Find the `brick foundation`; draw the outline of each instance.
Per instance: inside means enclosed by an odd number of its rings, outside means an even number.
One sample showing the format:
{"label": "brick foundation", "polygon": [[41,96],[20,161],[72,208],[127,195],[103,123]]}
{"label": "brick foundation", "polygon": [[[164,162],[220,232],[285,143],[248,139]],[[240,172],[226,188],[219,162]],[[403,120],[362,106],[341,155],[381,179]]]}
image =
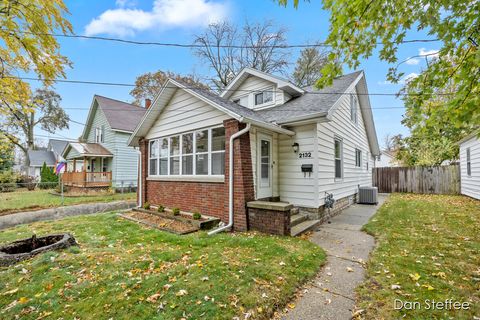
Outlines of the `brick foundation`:
{"label": "brick foundation", "polygon": [[[220,218],[224,223],[228,223],[229,164],[230,136],[246,127],[234,119],[224,120],[226,145],[225,156],[225,182],[197,182],[175,181],[161,181],[147,180],[148,156],[148,140],[140,140],[140,147],[142,162],[141,174],[142,184],[141,201],[142,205],[147,201],[153,205],[161,205],[171,208],[177,207],[182,211],[196,212]],[[247,230],[247,216],[246,203],[254,199],[253,173],[252,166],[249,134],[247,133],[237,138],[234,142],[234,230],[239,231]]]}
{"label": "brick foundation", "polygon": [[[252,207],[252,203],[248,203],[248,221],[249,229],[252,230],[259,231],[264,233],[288,236],[291,234],[290,225],[290,220],[292,205],[288,205],[283,208],[279,209],[269,208],[268,205],[264,208],[258,207]],[[258,200],[253,202],[259,202]]]}
{"label": "brick foundation", "polygon": [[339,199],[336,199],[333,208],[325,208],[323,205],[318,208],[311,208],[299,207],[299,211],[300,213],[308,215],[309,219],[319,219],[322,223],[327,221],[330,218],[340,213],[340,212],[356,202],[357,194]]}

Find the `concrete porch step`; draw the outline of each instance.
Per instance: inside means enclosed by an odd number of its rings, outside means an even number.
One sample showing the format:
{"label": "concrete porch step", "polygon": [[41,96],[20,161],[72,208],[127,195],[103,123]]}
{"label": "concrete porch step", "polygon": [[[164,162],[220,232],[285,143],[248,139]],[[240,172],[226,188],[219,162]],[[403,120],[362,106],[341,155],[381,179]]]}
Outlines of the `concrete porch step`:
{"label": "concrete porch step", "polygon": [[320,224],[322,222],[319,220],[306,220],[292,227],[291,228],[291,236],[297,236],[302,234],[303,233],[313,229],[314,228]]}
{"label": "concrete porch step", "polygon": [[306,216],[302,214],[295,214],[290,217],[290,224],[291,228],[295,226],[308,219],[307,216]]}

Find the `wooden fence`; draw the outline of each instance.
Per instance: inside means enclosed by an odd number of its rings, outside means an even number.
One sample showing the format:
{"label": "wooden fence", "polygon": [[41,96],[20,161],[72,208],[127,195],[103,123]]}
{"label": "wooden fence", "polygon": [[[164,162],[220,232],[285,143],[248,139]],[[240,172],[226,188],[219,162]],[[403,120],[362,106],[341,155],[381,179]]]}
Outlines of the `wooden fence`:
{"label": "wooden fence", "polygon": [[460,194],[460,167],[457,163],[453,165],[426,167],[396,167],[374,168],[372,173],[373,185],[378,187],[378,192],[383,193],[401,192],[427,194]]}

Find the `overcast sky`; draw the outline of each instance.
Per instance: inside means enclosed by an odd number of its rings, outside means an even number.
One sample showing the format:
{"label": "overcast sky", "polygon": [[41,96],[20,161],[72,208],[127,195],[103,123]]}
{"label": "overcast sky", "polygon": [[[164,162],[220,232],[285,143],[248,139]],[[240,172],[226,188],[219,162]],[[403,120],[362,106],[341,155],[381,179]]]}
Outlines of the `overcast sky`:
{"label": "overcast sky", "polygon": [[[328,12],[321,10],[321,0],[301,1],[298,11],[291,6],[285,8],[280,6],[274,0],[257,0],[253,1],[237,0],[217,1],[199,0],[110,0],[97,1],[67,0],[66,2],[71,14],[69,18],[76,34],[95,36],[107,36],[131,40],[183,43],[191,43],[194,35],[202,32],[209,22],[225,20],[240,25],[248,18],[252,22],[259,22],[269,19],[288,30],[288,40],[289,44],[310,43],[325,40],[328,29]],[[79,39],[59,39],[62,47],[62,51],[73,63],[73,68],[67,70],[67,79],[108,82],[134,83],[136,77],[142,73],[160,70],[167,70],[186,74],[194,72],[199,75],[207,75],[210,71],[192,53],[191,49],[133,45],[103,41]],[[73,120],[85,123],[94,93],[128,102],[133,100],[129,93],[132,88],[108,86],[75,84],[57,84],[56,89],[63,99],[63,106]],[[408,134],[408,130],[401,125],[403,111],[403,102],[393,96],[370,96],[379,141],[383,144],[383,137],[387,134]],[[370,93],[396,93],[401,86],[386,82],[385,77],[389,66],[374,56],[361,64],[360,69],[365,71]],[[405,44],[399,49],[399,58],[403,60],[415,55],[428,53],[438,49],[435,43]],[[415,76],[425,64],[423,60],[413,59],[401,67],[407,77]],[[70,129],[58,132],[55,137],[78,138],[83,130],[82,125],[71,123]],[[424,34],[411,32],[407,38],[429,38]],[[298,56],[299,50],[292,50],[292,64]],[[38,134],[47,134],[38,129]],[[345,68],[345,72],[353,71]]]}

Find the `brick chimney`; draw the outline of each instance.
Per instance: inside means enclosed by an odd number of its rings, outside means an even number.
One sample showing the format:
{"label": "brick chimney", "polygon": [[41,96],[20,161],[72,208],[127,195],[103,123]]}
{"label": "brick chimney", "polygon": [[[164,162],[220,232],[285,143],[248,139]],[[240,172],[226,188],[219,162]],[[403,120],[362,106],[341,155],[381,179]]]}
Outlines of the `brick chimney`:
{"label": "brick chimney", "polygon": [[151,105],[152,102],[151,99],[146,98],[145,101],[145,109],[149,109]]}

